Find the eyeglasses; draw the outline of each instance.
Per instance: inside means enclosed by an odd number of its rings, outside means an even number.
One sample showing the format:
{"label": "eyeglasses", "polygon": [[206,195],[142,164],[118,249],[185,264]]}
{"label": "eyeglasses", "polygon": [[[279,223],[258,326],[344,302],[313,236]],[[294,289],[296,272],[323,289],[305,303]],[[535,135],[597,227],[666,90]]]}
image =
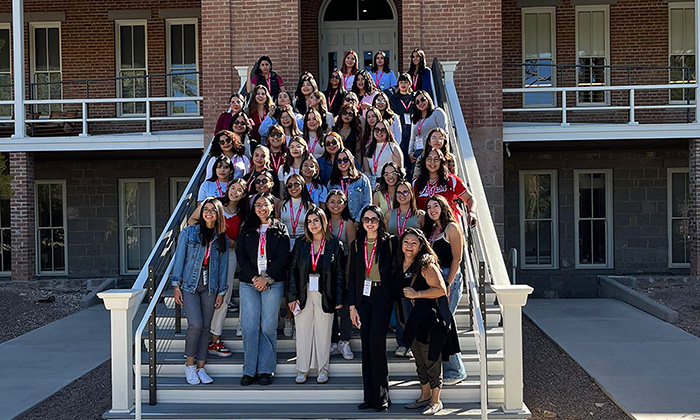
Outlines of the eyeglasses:
{"label": "eyeglasses", "polygon": [[299,188],[301,187],[301,183],[297,182],[293,182],[286,185],[288,189]]}
{"label": "eyeglasses", "polygon": [[347,158],[337,159],[338,164],[346,164],[350,163],[350,159],[346,157]]}
{"label": "eyeglasses", "polygon": [[331,141],[326,141],[325,144],[326,147],[333,146],[339,145],[338,144],[338,142],[334,140],[329,140]]}
{"label": "eyeglasses", "polygon": [[208,214],[216,214],[217,212],[217,210],[215,209],[204,208],[203,211],[203,213]]}
{"label": "eyeglasses", "polygon": [[269,179],[267,178],[259,178],[255,180],[255,184],[258,185],[264,184],[268,183]]}
{"label": "eyeglasses", "polygon": [[264,209],[269,207],[267,206],[271,205],[267,202],[263,203],[256,203],[254,207],[256,208],[254,209]]}
{"label": "eyeglasses", "polygon": [[273,138],[280,138],[284,135],[282,133],[278,132],[273,132],[268,134],[268,137]]}
{"label": "eyeglasses", "polygon": [[244,121],[236,120],[238,121],[234,121],[233,124],[234,125],[245,125],[245,122]]}
{"label": "eyeglasses", "polygon": [[386,134],[387,132],[388,131],[384,128],[378,127],[373,129],[374,133],[381,134]]}
{"label": "eyeglasses", "polygon": [[438,163],[442,162],[442,158],[438,157],[428,157],[425,159],[426,163]]}
{"label": "eyeglasses", "polygon": [[342,115],[344,116],[355,117],[355,113],[351,112],[343,112]]}
{"label": "eyeglasses", "polygon": [[428,101],[425,97],[421,97],[418,99],[416,99],[416,102],[417,104],[421,104]]}
{"label": "eyeglasses", "polygon": [[386,103],[386,100],[383,98],[377,98],[375,102],[378,103]]}
{"label": "eyeglasses", "polygon": [[226,139],[219,140],[219,144],[221,145],[230,144],[232,143],[232,140],[230,138],[226,138]]}
{"label": "eyeglasses", "polygon": [[397,176],[397,172],[393,171],[394,172],[387,172],[383,174],[383,176],[384,178],[395,177]]}
{"label": "eyeglasses", "polygon": [[364,224],[374,224],[379,222],[379,219],[376,217],[364,217],[363,216],[362,221]]}
{"label": "eyeglasses", "polygon": [[397,197],[402,196],[402,197],[406,197],[410,196],[411,192],[407,190],[405,190],[401,192],[397,191],[396,193]]}

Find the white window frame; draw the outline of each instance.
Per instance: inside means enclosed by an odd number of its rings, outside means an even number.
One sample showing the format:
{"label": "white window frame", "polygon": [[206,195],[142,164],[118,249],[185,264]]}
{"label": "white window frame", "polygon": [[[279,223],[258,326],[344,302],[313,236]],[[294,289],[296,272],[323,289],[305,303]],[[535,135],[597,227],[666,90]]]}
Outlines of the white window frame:
{"label": "white window frame", "polygon": [[[610,5],[585,5],[583,6],[575,6],[575,44],[577,53],[575,59],[576,66],[579,62],[579,58],[593,58],[598,56],[589,56],[579,57],[578,53],[579,49],[579,12],[590,12],[601,11],[605,13],[605,29],[606,33],[605,40],[605,66],[611,65],[610,58]],[[576,106],[588,106],[592,107],[601,106],[610,106],[611,100],[610,91],[605,91],[605,101],[597,103],[583,102],[579,102],[579,96],[577,92],[576,97]],[[609,68],[605,68],[605,82],[606,86],[611,86],[611,73]],[[580,87],[578,67],[576,69],[576,85]]]}
{"label": "white window frame", "polygon": [[[521,54],[523,65],[526,59],[525,54],[525,14],[542,14],[546,13],[550,14],[550,29],[551,57],[552,65],[556,64],[556,11],[556,7],[523,7],[521,14]],[[551,93],[551,101],[549,104],[527,105],[525,98],[528,93],[523,93],[522,99],[523,107],[533,108],[557,106],[557,98],[556,93]],[[552,87],[557,87],[557,68],[551,65],[551,81]],[[525,66],[523,66],[521,78],[523,87],[525,87]],[[533,93],[536,93],[536,87],[533,87]]]}
{"label": "white window frame", "polygon": [[[573,171],[574,181],[574,220],[575,236],[574,240],[575,246],[575,269],[610,269],[614,268],[614,253],[613,198],[613,169],[576,169]],[[581,264],[579,261],[579,222],[580,218],[579,205],[579,174],[605,174],[606,212],[606,256],[607,264]]]}
{"label": "white window frame", "polygon": [[155,178],[119,178],[119,195],[118,199],[119,209],[119,240],[120,262],[120,274],[123,275],[135,274],[139,273],[141,268],[134,270],[128,270],[127,265],[125,235],[126,224],[124,207],[126,203],[125,200],[125,183],[130,182],[146,182],[150,184],[150,192],[151,204],[150,208],[151,218],[151,222],[152,244],[155,245],[156,239],[155,191]]}
{"label": "white window frame", "polygon": [[[689,169],[687,167],[683,168],[667,168],[667,230],[668,249],[668,268],[690,268],[690,262],[686,263],[674,263],[672,257],[672,221],[675,220],[690,219],[690,217],[684,218],[674,218],[672,214],[672,202],[673,204],[672,195],[673,190],[672,187],[672,174],[677,173],[689,173]],[[689,197],[687,201],[691,201]],[[688,184],[687,188],[689,188]]]}
{"label": "white window frame", "polygon": [[[673,9],[694,9],[696,3],[690,2],[669,2],[668,5],[669,6],[668,13],[668,44],[669,66],[671,66],[671,56],[674,55],[671,51],[672,29],[673,27],[671,23],[671,13]],[[669,104],[685,104],[689,102],[691,104],[695,104],[697,100],[671,100],[671,92],[669,92]],[[671,71],[669,68],[669,83],[671,84],[675,83],[671,79]],[[698,46],[696,44],[692,55],[697,55]],[[697,77],[698,69],[695,69],[696,79]],[[694,83],[695,81],[690,80],[689,83]],[[697,33],[694,30],[693,34]],[[689,90],[693,90],[690,87]]]}
{"label": "white window frame", "polygon": [[[115,20],[115,73],[117,77],[120,77],[122,69],[121,68],[121,49],[120,26],[144,26],[144,35],[145,67],[142,69],[131,69],[134,70],[143,70],[147,76],[148,72],[148,27],[146,19],[139,19],[135,20]],[[145,113],[124,113],[121,104],[117,104],[117,117],[128,116],[145,116]],[[116,84],[116,97],[121,99],[121,81],[118,80]],[[146,81],[146,89],[148,89],[148,81]]]}
{"label": "white window frame", "polygon": [[[196,66],[195,71],[200,72],[199,52],[199,23],[197,18],[179,18],[177,19],[166,19],[166,74],[171,74],[172,70],[171,53],[171,25],[178,25],[195,24],[195,58]],[[175,102],[168,102],[167,111],[167,116],[184,116],[199,115],[201,111],[201,106],[200,102],[195,102],[197,106],[197,111],[194,113],[174,113],[172,110],[172,106]],[[170,97],[172,77],[167,77],[167,95]],[[197,93],[201,95],[200,75],[197,73]]]}
{"label": "white window frame", "polygon": [[[519,212],[520,234],[520,269],[558,269],[559,251],[558,216],[558,170],[521,170],[519,173]],[[526,175],[549,175],[551,178],[551,219],[552,227],[551,232],[552,264],[529,264],[526,262],[525,249],[525,195],[524,188]]]}
{"label": "white window frame", "polygon": [[[0,23],[0,30],[9,30],[9,38],[8,51],[10,51],[10,67],[8,73],[2,73],[10,76],[11,85],[13,82],[12,75],[13,70],[13,66],[12,43],[12,32],[10,23]],[[0,115],[0,120],[11,120],[13,112],[10,108],[10,115],[4,116]],[[10,97],[6,100],[12,100],[13,93],[11,88]],[[0,271],[0,276],[2,273]]]}
{"label": "white window frame", "polygon": [[[30,82],[33,83],[36,75],[35,60],[35,29],[42,28],[58,28],[59,38],[59,58],[60,68],[59,72],[61,81],[63,80],[62,75],[63,70],[62,53],[62,33],[61,22],[29,22],[29,34],[30,48],[29,52],[30,70]],[[63,98],[63,84],[60,85],[61,93],[59,100]],[[49,118],[50,114],[42,117],[45,118]],[[60,108],[63,109],[63,105],[61,104]]]}
{"label": "white window frame", "polygon": [[174,210],[178,203],[180,198],[177,194],[177,183],[183,183],[183,181],[186,185],[190,182],[190,178],[184,177],[171,177],[170,180],[170,208],[171,212]]}
{"label": "white window frame", "polygon": [[[61,271],[41,271],[41,261],[40,257],[41,253],[39,242],[40,238],[39,231],[39,218],[35,216],[35,267],[37,276],[63,276],[68,275],[68,240],[67,217],[67,201],[66,180],[41,180],[39,181],[35,181],[34,189],[35,199],[35,213],[39,210],[38,201],[39,197],[38,192],[38,186],[43,185],[60,184],[62,188],[63,218],[63,224],[61,228],[64,230],[64,265],[65,269]],[[52,226],[51,228],[60,228]]]}

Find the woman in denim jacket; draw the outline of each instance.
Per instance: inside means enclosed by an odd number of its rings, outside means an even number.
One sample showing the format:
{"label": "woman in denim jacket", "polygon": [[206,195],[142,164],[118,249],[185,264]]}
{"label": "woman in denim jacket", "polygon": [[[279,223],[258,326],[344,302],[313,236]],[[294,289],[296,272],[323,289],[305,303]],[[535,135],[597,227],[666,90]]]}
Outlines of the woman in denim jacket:
{"label": "woman in denim jacket", "polygon": [[[207,358],[210,326],[214,310],[221,306],[228,287],[227,281],[228,259],[229,252],[224,211],[221,202],[213,197],[207,197],[202,204],[198,223],[187,227],[181,231],[178,237],[173,269],[170,277],[176,304],[183,306],[188,322],[185,353],[186,358],[185,371],[187,382],[192,385],[201,383],[208,384],[214,382],[204,369]],[[195,367],[195,356],[198,362]]]}
{"label": "woman in denim jacket", "polygon": [[359,216],[362,209],[371,203],[372,193],[369,179],[357,169],[353,155],[349,150],[344,148],[337,152],[328,187],[329,190],[336,189],[342,190],[346,195],[351,216],[355,220],[359,220]]}

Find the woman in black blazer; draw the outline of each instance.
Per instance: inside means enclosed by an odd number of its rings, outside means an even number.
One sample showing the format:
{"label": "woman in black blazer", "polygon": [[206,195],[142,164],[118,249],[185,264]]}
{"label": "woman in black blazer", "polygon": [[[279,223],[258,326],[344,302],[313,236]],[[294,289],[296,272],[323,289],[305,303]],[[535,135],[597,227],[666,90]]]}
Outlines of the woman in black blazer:
{"label": "woman in black blazer", "polygon": [[242,326],[244,357],[243,374],[240,385],[246,386],[252,384],[258,377],[261,385],[268,385],[272,383],[276,367],[277,357],[277,329],[279,310],[287,278],[287,266],[289,255],[289,235],[284,223],[274,217],[274,197],[268,193],[255,195],[252,204],[252,209],[239,235],[236,251],[239,265],[241,270],[239,291],[240,297],[240,321]]}
{"label": "woman in black blazer", "polygon": [[392,255],[399,245],[397,239],[389,234],[382,212],[377,206],[368,205],[360,213],[360,225],[356,239],[350,247],[350,262],[347,303],[350,308],[350,316],[354,325],[361,330],[364,401],[358,405],[358,410],[373,408],[377,411],[387,411],[390,404],[388,392],[388,366],[386,356],[386,338],[395,297],[392,275]]}
{"label": "woman in black blazer", "polygon": [[287,285],[287,298],[290,311],[295,314],[297,360],[296,365],[298,373],[295,383],[305,383],[310,369],[318,369],[317,383],[327,383],[328,377],[332,325],[335,310],[342,308],[344,295],[344,277],[345,267],[344,248],[341,242],[331,234],[325,212],[318,207],[314,206],[307,211],[304,227],[304,236],[296,241],[292,253],[289,281]]}

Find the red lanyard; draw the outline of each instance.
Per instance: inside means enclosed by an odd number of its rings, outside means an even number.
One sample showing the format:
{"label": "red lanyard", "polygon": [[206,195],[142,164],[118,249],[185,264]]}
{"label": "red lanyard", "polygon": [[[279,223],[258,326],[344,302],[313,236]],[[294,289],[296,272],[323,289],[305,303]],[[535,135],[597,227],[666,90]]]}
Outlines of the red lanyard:
{"label": "red lanyard", "polygon": [[376,237],[372,248],[371,255],[369,256],[369,260],[368,262],[367,247],[367,238],[365,237],[364,243],[365,247],[364,251],[365,261],[366,275],[368,278],[372,267],[375,255],[377,241]]}
{"label": "red lanyard", "polygon": [[438,187],[438,183],[436,180],[434,183],[428,182],[424,191],[424,192],[428,198],[432,196],[436,193]]}
{"label": "red lanyard", "polygon": [[227,188],[227,186],[222,189],[224,190],[222,190],[220,181],[218,180],[217,179],[216,184],[219,194],[219,196],[222,197],[224,196],[224,193]]}
{"label": "red lanyard", "polygon": [[377,74],[378,77],[375,78],[375,83],[378,88],[380,86],[380,82],[383,76],[384,72],[382,71],[378,71]]}
{"label": "red lanyard", "polygon": [[329,102],[328,101],[328,106],[329,110],[331,108],[338,93],[338,90],[340,89],[336,89],[336,90],[332,97],[328,96]]}
{"label": "red lanyard", "polygon": [[314,188],[313,182],[312,182],[308,184],[307,188],[310,196],[312,196]]}
{"label": "red lanyard", "polygon": [[442,231],[442,229],[436,229],[431,235],[429,239],[430,244],[433,245],[435,241],[436,242],[440,235]]}
{"label": "red lanyard", "polygon": [[266,239],[267,229],[263,232],[262,228],[261,226],[259,244],[259,248],[260,256],[264,256],[265,255],[265,251]]}
{"label": "red lanyard", "polygon": [[265,80],[266,84],[268,88],[269,93],[272,94],[271,91],[271,75],[268,75],[267,79],[266,77]]}
{"label": "red lanyard", "polygon": [[280,166],[281,166],[283,159],[282,152],[278,153],[277,158],[273,152],[272,155],[272,162],[275,172],[278,172]]}
{"label": "red lanyard", "polygon": [[385,141],[382,146],[381,150],[377,154],[375,149],[375,153],[373,157],[373,166],[375,175],[377,173],[377,169],[379,162],[379,160],[388,142]]}
{"label": "red lanyard", "polygon": [[341,188],[344,193],[345,193],[347,199],[348,191],[349,181],[345,181],[342,179],[340,180],[341,184]]}
{"label": "red lanyard", "polygon": [[[337,236],[340,240],[340,237],[342,233],[345,220],[343,219],[341,219],[339,228]],[[329,220],[329,229],[332,233],[332,222],[333,221]]]}
{"label": "red lanyard", "polygon": [[417,134],[420,135],[421,133],[422,126],[423,126],[427,118],[424,118],[420,120],[418,124],[417,122]]}
{"label": "red lanyard", "polygon": [[403,223],[400,223],[401,215],[401,211],[400,207],[398,208],[397,209],[397,226],[398,236],[401,236],[405,230],[407,222],[411,214],[411,210],[409,209],[406,214],[403,220]]}
{"label": "red lanyard", "polygon": [[408,112],[411,105],[412,105],[412,101],[409,100],[408,105],[401,99],[400,101],[406,112]]}
{"label": "red lanyard", "polygon": [[211,245],[213,241],[213,239],[211,240],[207,246],[206,251],[204,257],[203,265],[208,265],[210,254]]}
{"label": "red lanyard", "polygon": [[289,202],[290,212],[290,216],[292,228],[292,235],[296,235],[296,230],[297,228],[300,215],[303,204],[301,201],[297,210],[296,217],[294,217],[293,212],[293,210],[294,212],[292,199],[291,198]]}
{"label": "red lanyard", "polygon": [[417,70],[416,73],[413,77],[412,75],[412,85],[414,90],[416,90],[417,83],[418,79],[419,76]]}
{"label": "red lanyard", "polygon": [[313,241],[312,240],[311,247],[311,253],[312,271],[316,271],[316,268],[325,244],[325,238],[323,238],[318,251],[318,254],[315,254]]}
{"label": "red lanyard", "polygon": [[392,209],[392,204],[390,198],[390,196],[388,192],[385,192],[384,195],[386,202],[388,211]]}
{"label": "red lanyard", "polygon": [[316,138],[313,143],[313,144],[310,149],[309,154],[313,155],[313,153],[318,142],[319,138],[317,135]]}

